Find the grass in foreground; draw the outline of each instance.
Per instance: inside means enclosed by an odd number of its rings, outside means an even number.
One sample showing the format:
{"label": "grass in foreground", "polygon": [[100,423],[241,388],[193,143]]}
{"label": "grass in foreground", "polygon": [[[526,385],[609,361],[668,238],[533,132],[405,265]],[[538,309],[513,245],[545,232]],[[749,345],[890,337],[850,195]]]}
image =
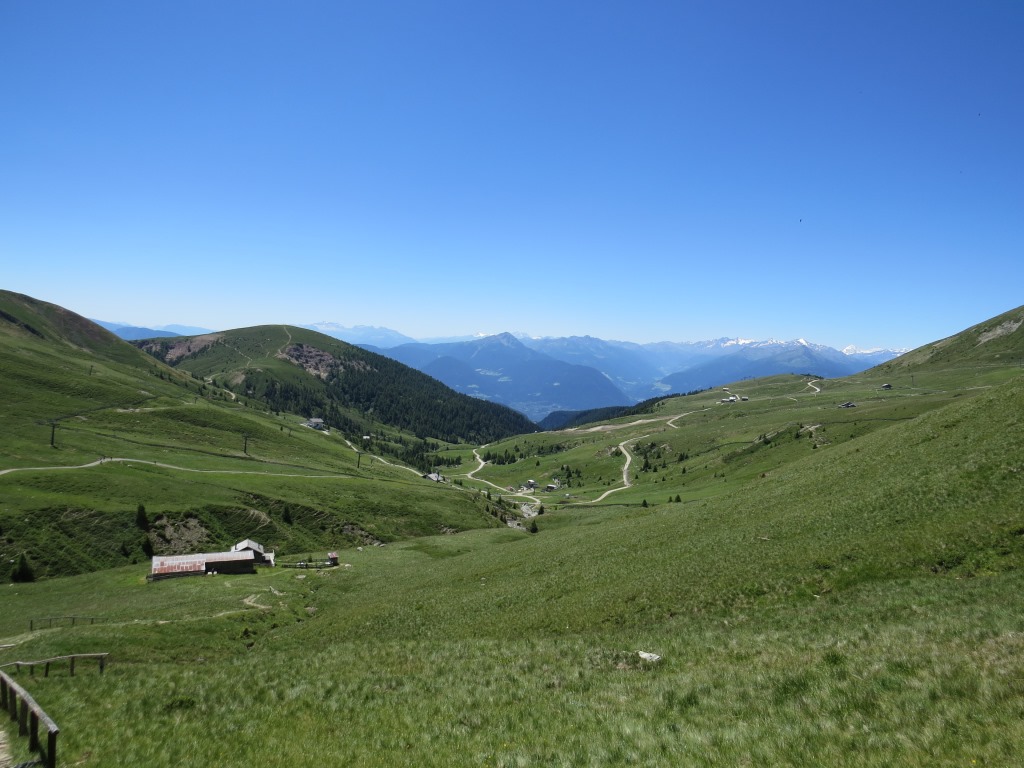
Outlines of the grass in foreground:
{"label": "grass in foreground", "polygon": [[[60,724],[63,764],[94,766],[213,764],[225,766],[327,762],[366,766],[669,765],[1010,765],[1024,736],[1021,576],[1012,573],[966,581],[933,576],[858,587],[831,599],[675,618],[652,626],[617,630],[593,626],[575,632],[443,637],[443,623],[416,639],[337,638],[332,625],[344,617],[330,607],[351,595],[345,571],[300,580],[280,572],[252,577],[203,579],[119,589],[145,618],[135,622],[57,629],[22,638],[17,655],[104,648],[115,655],[106,675],[80,669],[74,678],[55,670],[48,679],[20,677]],[[659,664],[646,664],[634,653],[641,648],[664,656]],[[251,595],[270,609],[248,608],[240,600]]]}

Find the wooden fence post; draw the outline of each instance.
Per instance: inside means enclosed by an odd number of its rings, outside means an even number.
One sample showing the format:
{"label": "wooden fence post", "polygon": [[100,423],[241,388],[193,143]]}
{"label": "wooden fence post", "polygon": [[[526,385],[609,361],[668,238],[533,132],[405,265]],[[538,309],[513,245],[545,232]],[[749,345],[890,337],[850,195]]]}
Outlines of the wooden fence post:
{"label": "wooden fence post", "polygon": [[29,751],[38,751],[39,747],[39,739],[38,735],[39,723],[39,715],[33,710],[30,714],[29,743]]}
{"label": "wooden fence post", "polygon": [[70,670],[70,676],[74,676],[75,670],[75,662],[76,656],[72,655],[69,662]]}
{"label": "wooden fence post", "polygon": [[48,743],[46,757],[46,762],[47,768],[56,768],[57,738],[59,731],[55,730],[48,731]]}
{"label": "wooden fence post", "polygon": [[22,699],[18,719],[19,736],[26,736],[28,729],[28,720],[29,706],[28,702]]}

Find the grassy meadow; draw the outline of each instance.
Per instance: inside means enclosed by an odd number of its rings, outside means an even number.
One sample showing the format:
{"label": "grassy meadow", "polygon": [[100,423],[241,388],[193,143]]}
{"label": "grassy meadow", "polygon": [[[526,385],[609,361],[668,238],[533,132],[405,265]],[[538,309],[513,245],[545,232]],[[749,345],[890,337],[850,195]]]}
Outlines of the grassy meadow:
{"label": "grassy meadow", "polygon": [[[62,759],[69,765],[285,764],[313,760],[372,766],[411,765],[1012,765],[1024,735],[1023,597],[1024,515],[1020,506],[1024,450],[1024,382],[1018,379],[927,408],[850,439],[800,446],[806,436],[744,456],[799,449],[802,455],[745,482],[715,484],[711,464],[698,492],[680,503],[564,504],[540,517],[537,535],[500,527],[342,551],[343,568],[321,571],[262,570],[255,576],[220,576],[146,584],[144,565],[5,588],[1,661],[80,652],[110,651],[111,663],[102,677],[84,665],[73,679],[60,670],[27,681],[33,694],[61,726]],[[102,624],[27,631],[30,618],[71,614],[104,616]],[[695,441],[732,440],[721,424]],[[663,656],[656,664],[641,660],[639,649]]]}
{"label": "grassy meadow", "polygon": [[[525,434],[483,446],[444,444],[439,451],[463,462],[441,469],[451,482],[435,485],[372,449],[416,437],[367,420],[368,445],[302,427],[300,418],[261,406],[101,337],[91,348],[77,325],[60,353],[35,338],[67,322],[42,316],[0,345],[0,427],[0,561],[9,567],[26,551],[40,579],[0,586],[0,665],[74,653],[109,652],[104,675],[88,662],[17,677],[60,726],[61,766],[294,765],[425,766],[1014,765],[1024,737],[1024,391],[1016,322],[1001,318],[859,375],[832,381],[797,375],[769,377],[662,401],[643,414],[558,432]],[[342,566],[324,570],[262,569],[255,574],[147,581],[147,545],[163,552],[218,548],[253,537],[290,562],[340,550]],[[97,616],[98,623],[39,627],[39,618]],[[4,720],[16,761],[29,759],[26,741]],[[528,479],[557,491],[519,491]],[[543,514],[522,520],[524,503]],[[480,467],[473,451],[495,459]]]}

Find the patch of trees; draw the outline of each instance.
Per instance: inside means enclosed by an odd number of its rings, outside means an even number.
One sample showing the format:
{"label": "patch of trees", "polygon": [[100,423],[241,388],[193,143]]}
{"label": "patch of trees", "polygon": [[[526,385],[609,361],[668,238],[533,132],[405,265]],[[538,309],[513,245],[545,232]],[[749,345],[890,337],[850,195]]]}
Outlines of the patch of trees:
{"label": "patch of trees", "polygon": [[515,446],[512,451],[506,448],[501,454],[494,451],[488,450],[481,454],[481,458],[486,462],[496,465],[505,465],[515,463],[521,459],[525,458],[525,454],[519,452],[518,446]]}
{"label": "patch of trees", "polygon": [[[634,449],[638,459],[642,459],[642,463],[639,469],[640,472],[655,472],[667,469],[668,465],[663,449],[659,447],[653,442],[641,444],[637,444]],[[686,454],[680,454],[681,457]]]}

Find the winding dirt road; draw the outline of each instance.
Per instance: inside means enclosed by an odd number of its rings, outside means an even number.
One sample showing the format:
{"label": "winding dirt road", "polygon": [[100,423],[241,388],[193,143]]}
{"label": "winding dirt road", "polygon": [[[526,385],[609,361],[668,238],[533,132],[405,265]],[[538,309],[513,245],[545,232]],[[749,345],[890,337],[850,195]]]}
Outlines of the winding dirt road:
{"label": "winding dirt road", "polygon": [[622,472],[623,485],[606,491],[598,497],[586,503],[596,503],[603,500],[613,493],[625,490],[631,487],[632,483],[629,475],[629,471],[633,458],[627,447],[628,443],[640,440],[650,436],[644,435],[639,437],[629,439],[619,444],[618,447],[625,456],[625,461]]}
{"label": "winding dirt road", "polygon": [[[478,462],[478,466],[474,469],[466,473],[466,477],[477,482],[484,483],[502,492],[503,496],[527,499],[533,503],[540,504],[541,502],[535,495],[511,492],[505,487],[500,486],[490,481],[475,477],[475,474],[485,466],[487,462],[480,457],[479,453],[479,449],[473,449],[473,453]],[[482,449],[487,447],[486,444],[480,447]]]}

